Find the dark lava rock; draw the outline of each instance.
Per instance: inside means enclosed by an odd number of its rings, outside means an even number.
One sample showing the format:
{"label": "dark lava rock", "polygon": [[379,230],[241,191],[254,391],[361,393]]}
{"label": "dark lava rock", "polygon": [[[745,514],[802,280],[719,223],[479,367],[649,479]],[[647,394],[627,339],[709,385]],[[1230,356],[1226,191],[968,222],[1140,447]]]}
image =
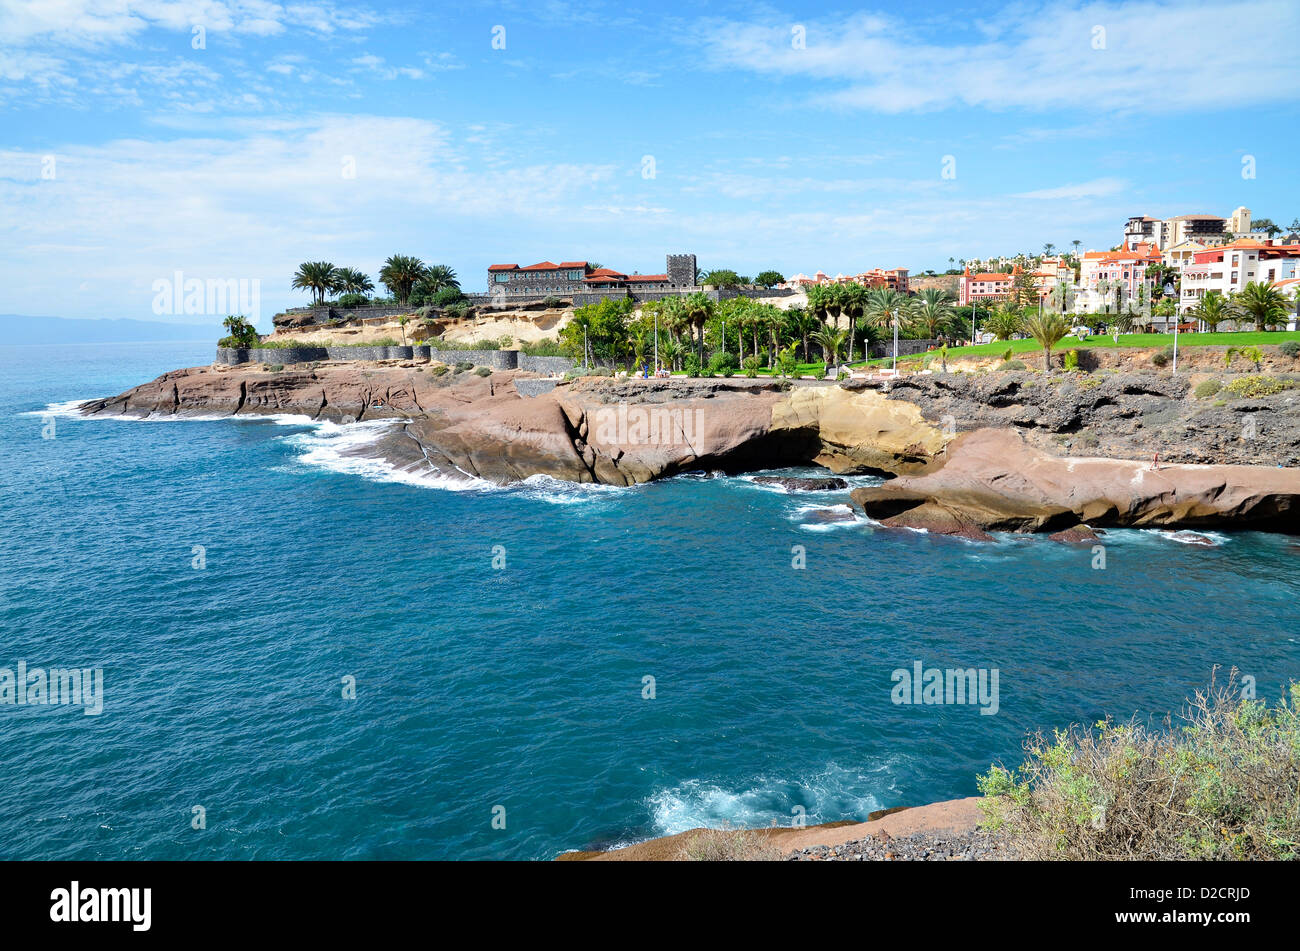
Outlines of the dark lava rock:
{"label": "dark lava rock", "polygon": [[839,490],[848,488],[848,484],[844,479],[836,478],[809,478],[760,476],[752,480],[757,484],[780,485],[788,491],[824,491]]}
{"label": "dark lava rock", "polygon": [[1050,540],[1062,543],[1075,544],[1087,544],[1099,541],[1099,536],[1086,524],[1081,523],[1070,528],[1049,535]]}

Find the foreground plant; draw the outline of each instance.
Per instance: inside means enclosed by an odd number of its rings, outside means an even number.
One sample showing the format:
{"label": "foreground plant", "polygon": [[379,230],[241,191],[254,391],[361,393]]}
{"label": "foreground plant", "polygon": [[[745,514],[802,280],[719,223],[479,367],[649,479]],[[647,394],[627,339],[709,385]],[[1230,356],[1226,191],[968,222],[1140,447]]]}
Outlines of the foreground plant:
{"label": "foreground plant", "polygon": [[1242,697],[1230,686],[1197,693],[1184,716],[1185,726],[1154,731],[1139,724],[1117,725],[1108,718],[1089,730],[1076,727],[1056,732],[1050,741],[1039,733],[1026,742],[1027,761],[1015,771],[996,766],[978,779],[988,828],[1004,837],[1020,859],[1117,860],[1300,859],[1300,683],[1292,683],[1287,697],[1274,705]]}

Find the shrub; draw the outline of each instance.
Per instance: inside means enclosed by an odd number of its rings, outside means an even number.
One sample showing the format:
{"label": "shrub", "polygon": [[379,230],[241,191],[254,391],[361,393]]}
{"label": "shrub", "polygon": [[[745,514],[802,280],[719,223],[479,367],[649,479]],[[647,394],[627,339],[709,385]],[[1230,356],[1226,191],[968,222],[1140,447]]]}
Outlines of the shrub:
{"label": "shrub", "polygon": [[1265,376],[1247,376],[1234,379],[1224,387],[1225,391],[1235,396],[1255,397],[1276,394],[1295,387],[1297,381]]}
{"label": "shrub", "polygon": [[435,307],[444,308],[467,300],[466,296],[458,287],[447,287],[438,291],[429,299],[429,303]]}
{"label": "shrub", "polygon": [[557,296],[553,295],[548,295],[542,302],[546,308],[558,308],[564,306],[564,300]]}
{"label": "shrub", "polygon": [[1300,356],[1300,341],[1289,340],[1280,344],[1278,348],[1280,353],[1286,356],[1293,358]]}
{"label": "shrub", "polygon": [[1004,363],[1012,360],[1013,356],[1013,348],[1007,348],[1002,355],[1002,360]]}
{"label": "shrub", "polygon": [[487,377],[491,375],[492,369],[486,366],[479,366],[472,372],[481,377]]}
{"label": "shrub", "polygon": [[1231,679],[1228,686],[1197,693],[1182,716],[1186,726],[1153,730],[1139,724],[1117,725],[1108,718],[1090,729],[1076,727],[1056,732],[1051,740],[1037,733],[1026,742],[1027,761],[1013,771],[997,765],[978,780],[987,827],[1006,838],[1011,851],[1021,859],[1124,860],[1300,859],[1300,684],[1290,684],[1289,697],[1270,707],[1262,701],[1241,698]]}
{"label": "shrub", "polygon": [[1158,367],[1163,367],[1169,364],[1173,357],[1174,353],[1172,346],[1167,346],[1151,356],[1151,363]]}
{"label": "shrub", "polygon": [[1064,369],[1068,371],[1077,371],[1079,368],[1079,351],[1076,349],[1071,349],[1064,354]]}
{"label": "shrub", "polygon": [[684,362],[684,369],[688,377],[699,377],[701,374],[701,365],[697,354],[691,354]]}
{"label": "shrub", "polygon": [[679,859],[686,861],[776,861],[784,857],[781,849],[773,844],[763,830],[704,829],[688,835],[679,849]]}
{"label": "shrub", "polygon": [[1220,381],[1216,379],[1206,379],[1197,384],[1194,390],[1194,396],[1198,399],[1203,399],[1211,397],[1218,393],[1221,389],[1222,385]]}
{"label": "shrub", "polygon": [[521,352],[528,355],[541,356],[561,356],[565,355],[559,340],[555,338],[548,338],[533,342],[525,342],[520,345]]}
{"label": "shrub", "polygon": [[344,309],[351,309],[369,304],[370,300],[366,295],[359,293],[346,293],[341,296],[338,301],[338,306]]}
{"label": "shrub", "polygon": [[284,364],[265,364],[265,369],[271,372],[279,372],[284,370]]}
{"label": "shrub", "polygon": [[454,370],[457,374],[471,370],[474,368],[474,363],[467,361],[459,361],[454,366]]}
{"label": "shrub", "polygon": [[1026,364],[1022,361],[1015,359],[1006,359],[996,368],[1000,371],[1023,371],[1027,369]]}
{"label": "shrub", "polygon": [[762,364],[762,359],[755,355],[744,358],[743,365],[745,376],[752,378],[758,376],[758,371]]}
{"label": "shrub", "polygon": [[720,372],[726,369],[736,370],[740,367],[740,363],[736,354],[726,351],[718,351],[711,356],[708,363],[708,369],[713,372]]}

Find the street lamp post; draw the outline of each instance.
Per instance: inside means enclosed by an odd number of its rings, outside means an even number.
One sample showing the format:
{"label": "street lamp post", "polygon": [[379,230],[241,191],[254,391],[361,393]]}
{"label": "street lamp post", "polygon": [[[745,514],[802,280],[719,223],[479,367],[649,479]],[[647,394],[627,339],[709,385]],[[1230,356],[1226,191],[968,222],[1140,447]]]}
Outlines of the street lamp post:
{"label": "street lamp post", "polygon": [[[1178,341],[1179,323],[1177,309],[1177,304],[1175,301],[1175,318],[1172,372],[1177,374],[1178,348]],[[1163,290],[1166,297],[1172,297],[1177,290],[1171,282],[1164,284]]]}

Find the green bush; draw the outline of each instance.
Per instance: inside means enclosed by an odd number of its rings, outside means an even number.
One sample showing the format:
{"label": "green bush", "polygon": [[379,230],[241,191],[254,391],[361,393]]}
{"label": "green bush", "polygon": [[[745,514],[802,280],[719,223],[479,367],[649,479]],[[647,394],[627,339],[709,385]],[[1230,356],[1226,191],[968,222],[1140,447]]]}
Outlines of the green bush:
{"label": "green bush", "polygon": [[727,351],[718,351],[711,356],[708,363],[708,369],[712,372],[718,373],[726,369],[734,370],[739,369],[740,365],[737,355]]}
{"label": "green bush", "polygon": [[565,305],[565,301],[560,297],[553,295],[548,295],[542,302],[546,308],[558,308]]}
{"label": "green bush", "polygon": [[684,369],[688,377],[699,377],[701,374],[701,365],[697,354],[691,354],[684,362]]}
{"label": "green bush", "polygon": [[459,361],[454,366],[454,370],[457,374],[471,370],[474,368],[474,363],[467,361]]}
{"label": "green bush", "polygon": [[266,369],[271,372],[279,372],[284,370],[284,364],[264,364]]}
{"label": "green bush", "polygon": [[1064,354],[1064,369],[1068,371],[1077,371],[1079,368],[1079,351],[1076,349],[1071,349]]}
{"label": "green bush", "polygon": [[1027,370],[1027,366],[1023,361],[1016,359],[1006,359],[996,368],[1000,371],[1022,371]]}
{"label": "green bush", "polygon": [[1231,381],[1224,387],[1225,391],[1235,396],[1256,397],[1276,394],[1295,387],[1296,381],[1288,379],[1264,376],[1247,376],[1237,378]]}
{"label": "green bush", "polygon": [[1219,860],[1300,859],[1300,684],[1292,683],[1287,696],[1274,705],[1244,697],[1231,680],[1228,686],[1197,693],[1182,716],[1185,726],[1155,730],[1138,723],[1119,725],[1107,718],[1091,729],[1072,727],[1047,738],[1039,732],[1025,742],[1026,761],[1013,771],[997,765],[978,779],[986,828],[1004,840],[1015,858],[1035,860]]}
{"label": "green bush", "polygon": [[762,361],[760,357],[753,355],[745,358],[743,365],[745,376],[752,378],[757,377],[758,371],[762,365]]}
{"label": "green bush", "polygon": [[1221,382],[1216,379],[1206,379],[1197,384],[1194,390],[1194,396],[1198,399],[1203,399],[1211,397],[1215,395],[1221,390],[1222,386]]}
{"label": "green bush", "polygon": [[352,309],[370,304],[370,299],[365,295],[360,293],[348,293],[342,295],[338,301],[338,307],[345,309]]}
{"label": "green bush", "polygon": [[479,366],[474,371],[475,374],[481,377],[486,377],[491,375],[492,369],[486,366]]}
{"label": "green bush", "polygon": [[435,307],[444,308],[467,300],[466,296],[458,287],[447,287],[438,291],[429,299],[429,303]]}
{"label": "green bush", "polygon": [[450,368],[444,364],[439,364],[430,367],[429,372],[435,376],[442,376],[449,372]]}
{"label": "green bush", "polygon": [[1173,357],[1174,351],[1172,346],[1167,346],[1151,356],[1151,363],[1158,367],[1163,367],[1169,364]]}
{"label": "green bush", "polygon": [[1278,346],[1279,352],[1284,355],[1293,358],[1300,356],[1300,341],[1289,340],[1282,343]]}
{"label": "green bush", "polygon": [[1002,355],[1002,362],[1010,362],[1013,358],[1013,348],[1007,348]]}
{"label": "green bush", "polygon": [[523,354],[538,356],[564,356],[565,354],[559,340],[555,338],[548,338],[533,342],[525,342],[520,345],[520,350]]}

